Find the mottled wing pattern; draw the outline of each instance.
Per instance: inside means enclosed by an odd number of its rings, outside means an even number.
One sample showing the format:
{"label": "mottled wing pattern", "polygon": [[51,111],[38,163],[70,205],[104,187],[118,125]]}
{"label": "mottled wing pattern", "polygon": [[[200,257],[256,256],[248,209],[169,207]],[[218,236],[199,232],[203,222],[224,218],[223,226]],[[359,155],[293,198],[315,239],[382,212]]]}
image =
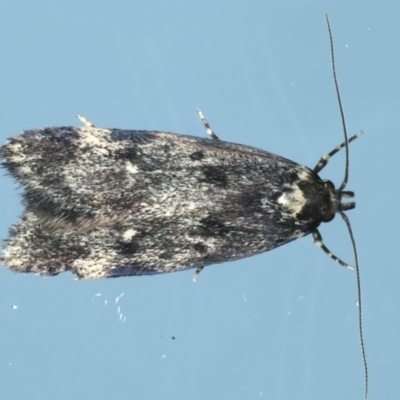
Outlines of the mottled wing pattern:
{"label": "mottled wing pattern", "polygon": [[219,141],[161,132],[116,130],[90,127],[77,128],[61,127],[26,132],[9,140],[0,150],[1,162],[24,189],[24,203],[27,209],[19,222],[10,229],[10,238],[5,241],[1,260],[6,267],[19,271],[34,272],[44,275],[53,275],[69,270],[81,278],[91,278],[162,273],[203,266],[241,258],[269,250],[309,233],[311,229],[307,224],[302,224],[289,213],[283,213],[275,201],[282,193],[282,189],[303,167],[291,161],[251,147]]}

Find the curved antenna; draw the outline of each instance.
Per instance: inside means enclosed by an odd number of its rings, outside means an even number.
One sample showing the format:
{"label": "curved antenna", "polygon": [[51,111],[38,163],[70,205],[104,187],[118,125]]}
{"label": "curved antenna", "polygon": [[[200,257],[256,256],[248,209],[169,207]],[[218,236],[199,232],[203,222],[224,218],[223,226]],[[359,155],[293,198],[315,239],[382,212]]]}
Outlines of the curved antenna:
{"label": "curved antenna", "polygon": [[[357,250],[353,234],[349,220],[343,211],[345,211],[345,207],[338,210],[347,227],[350,237],[355,258],[355,266],[357,282],[358,312],[358,323],[360,343],[363,363],[364,367],[365,389],[365,399],[367,399],[368,393],[368,368],[365,349],[363,334],[362,309],[361,284]],[[345,137],[345,173],[343,181],[340,187],[338,188],[337,193],[344,195],[343,189],[347,186],[349,171],[349,143],[346,126],[344,113],[341,100],[336,74],[335,66],[333,40],[328,16],[326,13],[326,20],[328,28],[330,42],[333,77],[338,101],[344,135]],[[318,167],[317,163],[316,169]]]}
{"label": "curved antenna", "polygon": [[344,133],[346,146],[345,147],[345,173],[343,181],[341,185],[338,189],[339,192],[343,190],[346,186],[348,181],[349,161],[349,153],[348,138],[346,126],[344,113],[341,100],[337,79],[336,74],[334,54],[333,40],[328,16],[329,15],[325,14],[328,28],[330,42],[331,56],[333,75],[334,82],[337,96],[339,107],[342,123],[343,131]]}
{"label": "curved antenna", "polygon": [[342,218],[347,226],[352,245],[355,258],[355,267],[357,283],[358,305],[358,317],[359,333],[362,356],[364,366],[365,388],[365,399],[367,399],[368,393],[368,368],[365,349],[363,334],[362,310],[361,293],[361,282],[357,251],[355,242],[353,234],[349,220],[346,215],[343,211],[339,211]]}

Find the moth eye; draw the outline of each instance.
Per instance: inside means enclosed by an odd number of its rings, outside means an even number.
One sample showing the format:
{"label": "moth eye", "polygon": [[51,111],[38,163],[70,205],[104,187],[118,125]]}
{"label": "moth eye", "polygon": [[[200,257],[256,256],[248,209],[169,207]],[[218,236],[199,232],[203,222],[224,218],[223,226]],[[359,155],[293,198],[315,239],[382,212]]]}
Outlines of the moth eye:
{"label": "moth eye", "polygon": [[325,180],[323,181],[324,185],[328,190],[333,191],[335,190],[335,185],[329,180]]}
{"label": "moth eye", "polygon": [[333,220],[336,214],[335,213],[331,213],[331,214],[325,216],[322,220],[322,222],[329,222]]}

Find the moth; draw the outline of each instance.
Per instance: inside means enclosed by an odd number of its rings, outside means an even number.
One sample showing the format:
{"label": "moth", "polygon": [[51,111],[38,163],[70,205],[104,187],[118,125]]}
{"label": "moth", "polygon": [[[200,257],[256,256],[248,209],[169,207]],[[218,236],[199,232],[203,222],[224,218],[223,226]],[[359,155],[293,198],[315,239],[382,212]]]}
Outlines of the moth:
{"label": "moth", "polygon": [[[199,116],[210,138],[201,138],[164,132],[97,128],[81,116],[84,127],[52,127],[26,131],[10,140],[0,148],[1,164],[23,189],[23,202],[25,209],[21,218],[10,230],[9,238],[3,242],[3,250],[0,259],[5,267],[20,272],[31,272],[47,276],[69,270],[81,279],[157,274],[196,268],[196,276],[205,266],[234,260],[271,250],[311,233],[316,243],[332,258],[344,266],[352,268],[332,254],[323,243],[317,227],[322,223],[331,221],[338,212],[349,226],[344,212],[355,207],[355,202],[344,203],[341,199],[355,196],[353,192],[344,190],[348,180],[348,144],[363,132],[348,139],[344,129],[345,142],[323,157],[313,170],[267,151],[219,140],[200,111]],[[346,147],[346,170],[343,182],[337,190],[331,181],[321,179],[319,174],[331,156]],[[345,124],[339,96],[338,97],[344,128]]]}
{"label": "moth", "polygon": [[[353,192],[345,190],[348,181],[349,143],[360,136],[360,132],[348,139],[335,71],[332,35],[327,17],[334,80],[344,132],[344,142],[326,155],[312,169],[280,156],[255,148],[220,140],[210,127],[202,112],[198,112],[209,138],[201,138],[158,131],[144,131],[98,128],[79,115],[83,127],[51,127],[27,131],[10,139],[0,149],[1,164],[23,189],[24,212],[18,222],[10,228],[9,238],[4,241],[0,260],[5,267],[18,272],[30,272],[49,277],[68,270],[81,279],[159,274],[195,268],[194,280],[205,266],[239,259],[271,250],[311,233],[314,240],[330,257],[347,268],[353,268],[332,254],[323,243],[318,226],[340,214],[348,228],[354,251],[359,295],[359,325],[367,394],[368,376],[362,331],[360,284],[357,253],[350,224],[344,212],[354,208],[356,203],[342,201],[355,196]],[[331,157],[344,147],[346,152],[346,167],[343,181],[337,190],[331,181],[322,179],[319,174]]]}
{"label": "moth", "polygon": [[352,192],[336,190],[331,182],[322,180],[317,173],[326,163],[329,157],[322,158],[313,170],[282,157],[251,147],[222,141],[211,131],[203,114],[198,112],[212,139],[206,139],[163,132],[96,128],[88,121],[84,127],[54,127],[28,131],[11,139],[0,150],[3,165],[24,189],[23,196],[25,210],[20,220],[10,229],[10,238],[4,242],[1,260],[6,267],[21,272],[33,272],[42,275],[54,275],[69,270],[82,279],[166,273],[239,259],[270,250],[311,233],[320,245],[321,239],[317,229],[320,223],[332,220],[337,212],[353,208],[355,203],[343,203],[341,198],[353,196]]}

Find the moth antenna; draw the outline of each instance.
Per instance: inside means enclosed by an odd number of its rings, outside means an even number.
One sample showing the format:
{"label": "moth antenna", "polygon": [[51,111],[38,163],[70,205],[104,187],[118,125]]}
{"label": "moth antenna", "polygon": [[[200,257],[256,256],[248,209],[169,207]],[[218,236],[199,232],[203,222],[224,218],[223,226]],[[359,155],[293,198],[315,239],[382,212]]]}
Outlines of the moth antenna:
{"label": "moth antenna", "polygon": [[[358,310],[358,322],[360,343],[363,363],[364,367],[365,389],[365,399],[367,399],[368,393],[368,369],[363,334],[362,311],[361,282],[357,251],[353,234],[349,220],[343,211],[347,208],[342,208],[337,211],[340,214],[346,225],[348,230],[352,245],[355,259],[355,265],[357,284]],[[345,160],[345,173],[343,181],[341,185],[337,190],[337,192],[345,194],[346,193],[346,197],[351,197],[353,196],[347,196],[347,193],[342,191],[347,186],[349,171],[349,143],[346,126],[344,113],[341,100],[336,74],[335,65],[333,41],[328,15],[326,13],[326,19],[330,41],[331,57],[333,76],[340,112],[345,141],[345,149],[346,153]],[[338,148],[333,150],[330,154],[339,151],[342,147],[341,144]],[[361,133],[352,137],[351,141],[358,137]],[[329,154],[327,159],[329,161]]]}
{"label": "moth antenna", "polygon": [[331,59],[333,76],[336,93],[340,112],[343,130],[346,144],[345,149],[346,154],[345,159],[345,173],[343,181],[341,185],[338,189],[339,192],[343,190],[346,186],[348,181],[349,161],[349,151],[348,142],[349,144],[346,125],[344,113],[342,105],[336,73],[335,65],[334,52],[333,39],[330,25],[328,16],[326,13],[326,18],[329,36],[330,41]]}
{"label": "moth antenna", "polygon": [[356,246],[352,230],[351,225],[347,216],[343,211],[339,211],[342,218],[347,226],[352,245],[355,258],[355,267],[357,283],[358,305],[358,315],[359,333],[361,349],[363,362],[364,366],[365,386],[365,399],[367,399],[368,393],[368,368],[365,349],[363,334],[362,308],[362,304],[361,300],[362,296],[361,289],[361,281],[359,268],[358,257]]}

